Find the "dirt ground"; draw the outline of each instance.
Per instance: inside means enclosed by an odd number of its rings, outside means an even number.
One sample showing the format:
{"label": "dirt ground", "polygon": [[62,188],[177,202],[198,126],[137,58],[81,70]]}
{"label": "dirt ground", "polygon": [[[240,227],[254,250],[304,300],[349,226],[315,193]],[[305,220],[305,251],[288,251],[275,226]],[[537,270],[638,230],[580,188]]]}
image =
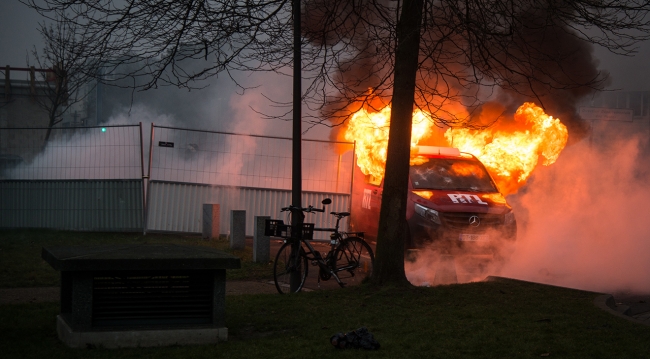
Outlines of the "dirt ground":
{"label": "dirt ground", "polygon": [[[60,291],[59,287],[36,287],[32,288],[0,288],[0,304],[8,304],[29,303],[44,302],[59,301],[60,297]],[[261,293],[266,293],[270,294],[277,293],[276,289],[272,281],[228,281],[226,284],[226,295],[256,294]]]}

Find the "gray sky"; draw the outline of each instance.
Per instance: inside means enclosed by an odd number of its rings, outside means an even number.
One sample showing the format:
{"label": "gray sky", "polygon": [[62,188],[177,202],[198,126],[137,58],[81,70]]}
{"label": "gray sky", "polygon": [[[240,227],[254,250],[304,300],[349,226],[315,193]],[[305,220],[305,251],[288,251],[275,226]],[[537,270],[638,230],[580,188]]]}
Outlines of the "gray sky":
{"label": "gray sky", "polygon": [[[38,23],[41,19],[38,14],[16,0],[0,0],[0,66],[8,65],[16,67],[22,67],[26,65],[26,57],[34,45],[40,48],[40,36],[37,30]],[[601,61],[601,69],[611,72],[613,82],[611,86],[625,90],[650,90],[650,43],[644,43],[637,56],[631,57],[615,56],[601,49],[596,49],[596,55]]]}
{"label": "gray sky", "polygon": [[17,0],[2,0],[0,3],[0,66],[9,65],[13,67],[24,67],[26,64],[26,57],[28,52],[30,52],[34,45],[40,44],[41,39],[37,27],[41,18],[38,14],[28,8]]}

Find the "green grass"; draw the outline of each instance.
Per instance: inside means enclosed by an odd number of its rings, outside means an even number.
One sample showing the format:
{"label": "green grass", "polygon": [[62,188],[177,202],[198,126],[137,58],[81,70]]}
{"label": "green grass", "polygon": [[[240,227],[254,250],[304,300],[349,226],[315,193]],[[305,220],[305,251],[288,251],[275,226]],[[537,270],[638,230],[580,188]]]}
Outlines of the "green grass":
{"label": "green grass", "polygon": [[[335,290],[285,295],[271,294],[227,296],[226,325],[229,329],[229,341],[213,345],[109,350],[104,348],[71,349],[58,341],[55,326],[59,303],[40,303],[0,306],[0,357],[5,358],[163,358],[168,359],[211,358],[537,358],[547,355],[552,358],[650,358],[650,327],[630,322],[599,309],[593,303],[596,293],[568,289],[510,280],[422,288],[402,288],[365,286]],[[46,231],[2,231],[0,245],[3,285],[24,286],[25,281],[31,285],[39,283],[52,284],[46,265],[40,262],[40,247],[44,245],[63,245],[129,242],[133,240],[196,245],[207,245],[200,238],[192,237],[151,235],[144,238],[129,234],[99,234]],[[337,350],[329,344],[330,335],[355,329],[365,325],[381,344],[379,351]],[[242,279],[254,277],[263,271],[243,269],[239,274]],[[8,279],[7,270],[17,274],[22,270],[33,274],[20,279]],[[216,241],[209,246],[228,246],[224,241]]]}
{"label": "green grass", "polygon": [[48,230],[0,230],[0,288],[59,286],[59,273],[52,269],[48,263],[41,259],[41,251],[44,246],[63,246],[88,245],[138,243],[147,244],[173,244],[210,247],[225,251],[241,258],[242,268],[227,271],[228,279],[236,280],[241,279],[259,279],[272,278],[272,263],[253,263],[252,258],[252,248],[247,247],[243,250],[229,250],[229,241],[223,237],[217,240],[205,240],[195,235],[163,234],[149,234],[145,236],[140,233],[107,233],[79,232]]}
{"label": "green grass", "polygon": [[[229,341],[214,345],[110,350],[100,348],[88,349],[70,349],[56,340],[55,319],[58,309],[57,303],[0,306],[0,353],[7,358],[225,358],[537,358],[546,353],[555,358],[648,358],[650,354],[650,327],[628,322],[603,311],[593,305],[594,293],[545,286],[515,281],[502,281],[410,289],[361,287],[284,296],[278,295],[254,295],[228,296],[226,324],[230,332]],[[379,351],[336,350],[329,343],[330,336],[337,332],[355,329],[361,326],[367,326],[382,346]]]}

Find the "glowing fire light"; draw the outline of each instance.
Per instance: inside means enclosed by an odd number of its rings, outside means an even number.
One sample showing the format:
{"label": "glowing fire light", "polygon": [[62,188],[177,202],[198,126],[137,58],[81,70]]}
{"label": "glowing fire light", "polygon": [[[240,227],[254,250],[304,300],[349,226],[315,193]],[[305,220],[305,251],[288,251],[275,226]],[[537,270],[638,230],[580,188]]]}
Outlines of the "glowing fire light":
{"label": "glowing fire light", "polygon": [[544,113],[543,109],[532,103],[526,102],[515,112],[514,119],[517,129],[508,131],[496,129],[479,130],[461,129],[448,129],[445,133],[445,137],[453,146],[458,148],[463,152],[468,152],[479,158],[487,168],[504,194],[513,193],[524,184],[537,165],[540,155],[544,159],[542,164],[547,166],[554,163],[565,146],[568,139],[568,132],[566,127],[558,120]]}
{"label": "glowing fire light", "polygon": [[[493,177],[504,194],[513,193],[524,184],[538,163],[539,157],[543,157],[543,164],[548,166],[556,161],[568,139],[568,129],[558,120],[544,113],[543,109],[532,103],[524,103],[514,114],[514,129],[501,129],[497,126],[483,130],[457,129],[448,129],[444,136],[451,146],[458,148],[463,152],[471,153],[480,159]],[[356,141],[356,149],[357,163],[363,173],[378,178],[383,178],[385,166],[390,118],[390,107],[386,107],[378,112],[370,112],[365,109],[359,110],[352,116],[344,133],[344,138],[349,141]],[[417,152],[416,146],[424,139],[430,136],[436,129],[430,114],[417,110],[413,113],[413,124],[411,142],[414,156]],[[420,162],[427,159],[413,156],[411,162]]]}
{"label": "glowing fire light", "polygon": [[[356,141],[356,148],[357,164],[365,175],[370,175],[376,178],[383,178],[386,159],[391,107],[384,107],[380,112],[369,112],[365,109],[361,109],[352,115],[349,121],[347,129],[344,135],[345,140],[350,141]],[[413,120],[411,140],[411,147],[414,148],[420,141],[423,138],[431,132],[434,124],[429,115],[422,111],[416,110],[413,114]]]}

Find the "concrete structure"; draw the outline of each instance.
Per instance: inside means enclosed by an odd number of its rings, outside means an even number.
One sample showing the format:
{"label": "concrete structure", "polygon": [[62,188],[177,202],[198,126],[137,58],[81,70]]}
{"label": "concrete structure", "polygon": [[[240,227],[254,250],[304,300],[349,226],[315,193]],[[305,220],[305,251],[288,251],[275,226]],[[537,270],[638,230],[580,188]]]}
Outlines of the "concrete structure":
{"label": "concrete structure", "polygon": [[150,347],[176,345],[191,345],[212,344],[222,341],[226,341],[228,336],[228,332],[227,328],[213,328],[170,330],[136,330],[114,331],[88,332],[74,332],[60,315],[57,318],[57,332],[59,339],[72,348],[87,348],[87,345],[92,343],[93,345],[111,349],[117,348],[134,347]]}
{"label": "concrete structure", "polygon": [[[0,69],[0,87],[0,128],[47,128],[50,122],[47,105],[50,97],[55,91],[56,85],[52,69],[20,68],[6,66]],[[98,93],[94,82],[86,84],[79,89],[80,94],[84,99],[79,101],[71,100],[60,106],[56,116],[62,120],[54,127],[97,126],[98,107]],[[0,155],[14,155],[19,156],[29,163],[43,148],[46,130],[36,130],[7,134],[0,130]],[[27,142],[30,146],[24,146]]]}
{"label": "concrete structure", "polygon": [[109,347],[126,347],[192,344],[206,344],[228,339],[225,324],[225,291],[226,269],[241,268],[240,259],[212,248],[171,245],[106,245],[102,246],[54,247],[42,249],[42,257],[55,269],[61,272],[61,312],[57,318],[57,330],[60,339],[70,347],[84,347],[91,345]]}
{"label": "concrete structure", "polygon": [[244,249],[245,245],[246,229],[246,210],[232,210],[230,218],[230,248],[235,249]]}
{"label": "concrete structure", "polygon": [[[4,76],[0,83],[0,128],[46,127],[50,123],[47,111],[38,104],[37,98],[47,96],[48,88],[44,81],[37,81],[35,68],[11,68],[7,66],[0,71]],[[19,156],[26,161],[29,161],[41,151],[46,131],[35,130],[33,131],[22,131],[19,136],[0,131],[0,155],[12,155]],[[30,146],[23,145],[30,142]]]}
{"label": "concrete structure", "polygon": [[259,263],[268,263],[270,260],[270,237],[265,235],[265,224],[266,220],[272,219],[268,216],[255,216],[255,225],[253,243],[253,261]]}
{"label": "concrete structure", "polygon": [[205,239],[211,239],[218,238],[220,234],[220,204],[203,204],[203,210],[202,221],[203,225],[202,232],[202,237]]}

